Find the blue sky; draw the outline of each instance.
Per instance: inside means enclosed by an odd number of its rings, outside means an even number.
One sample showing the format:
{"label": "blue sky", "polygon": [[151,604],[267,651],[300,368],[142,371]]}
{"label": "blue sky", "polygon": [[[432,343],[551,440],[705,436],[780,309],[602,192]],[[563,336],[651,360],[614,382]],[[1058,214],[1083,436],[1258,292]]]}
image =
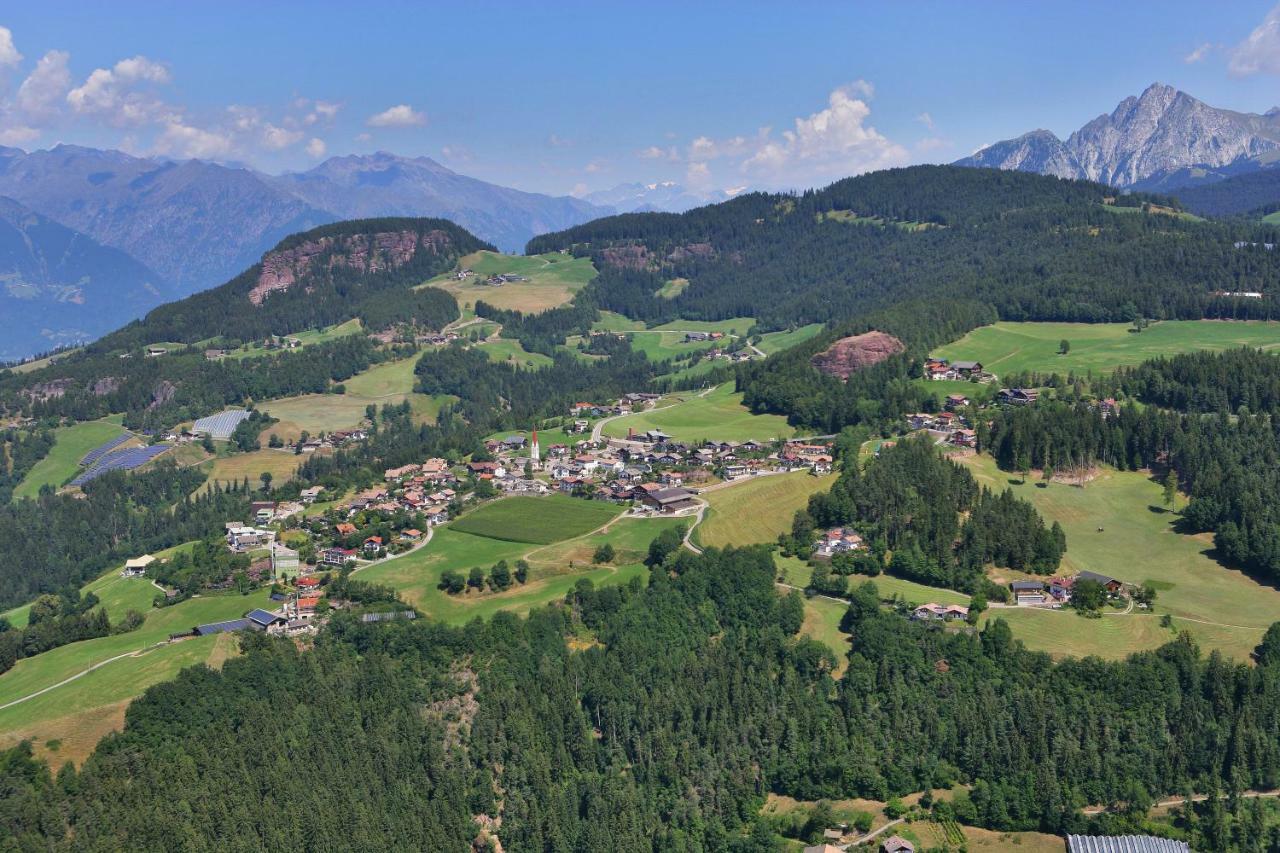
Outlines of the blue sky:
{"label": "blue sky", "polygon": [[1190,3],[715,3],[444,3],[114,2],[5,5],[0,20],[0,142],[30,149],[71,142],[155,155],[243,162],[271,172],[308,168],[326,156],[383,151],[432,157],[461,172],[522,189],[578,194],[629,181],[673,180],[700,189],[818,186],[844,175],[902,163],[951,161],[985,144],[1043,126],[1063,136],[1156,80],[1176,86],[1216,106],[1260,112],[1280,103],[1280,9],[1274,2]]}

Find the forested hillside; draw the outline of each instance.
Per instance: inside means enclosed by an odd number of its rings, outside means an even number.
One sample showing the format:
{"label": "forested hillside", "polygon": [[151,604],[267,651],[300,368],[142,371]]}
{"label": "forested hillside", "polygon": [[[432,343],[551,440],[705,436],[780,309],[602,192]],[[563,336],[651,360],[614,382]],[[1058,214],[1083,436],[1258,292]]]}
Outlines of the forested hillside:
{"label": "forested hillside", "polygon": [[[1273,291],[1280,272],[1280,255],[1232,246],[1238,240],[1272,239],[1262,226],[1201,222],[1163,212],[1175,203],[1161,197],[1122,194],[1101,185],[1022,173],[934,166],[922,166],[871,173],[798,195],[753,194],[681,214],[633,214],[607,218],[531,241],[529,251],[567,250],[592,257],[601,274],[589,289],[600,306],[649,321],[755,316],[766,329],[842,319],[910,299],[978,299],[992,304],[1006,320],[1128,321],[1135,317],[1274,316],[1275,300],[1241,301],[1214,297],[1213,291]],[[690,284],[671,299],[655,295],[666,280],[684,277]]]}
{"label": "forested hillside", "polygon": [[[1087,830],[1079,809],[1089,803],[1139,803],[1195,785],[1213,792],[1280,785],[1280,630],[1273,629],[1255,667],[1202,658],[1187,640],[1118,663],[1064,662],[1024,651],[998,619],[978,634],[937,631],[881,609],[872,584],[856,590],[843,624],[855,637],[845,674],[833,682],[831,651],[797,635],[803,611],[799,596],[777,596],[772,561],[763,549],[670,553],[643,582],[597,590],[583,583],[559,606],[456,630],[421,621],[365,625],[341,616],[313,652],[299,653],[290,642],[248,637],[249,654],[215,673],[201,666],[151,690],[128,711],[126,731],[107,738],[79,772],[68,766],[55,775],[18,747],[0,760],[0,831],[14,850],[251,849],[289,845],[359,849],[493,850],[644,850],[774,851],[778,841],[757,811],[770,791],[805,799],[861,796],[878,798],[962,782],[971,786],[948,811],[967,823],[1002,829]],[[1197,850],[1262,850],[1266,829],[1219,818],[1196,829]],[[1124,815],[1096,819],[1127,829]]]}

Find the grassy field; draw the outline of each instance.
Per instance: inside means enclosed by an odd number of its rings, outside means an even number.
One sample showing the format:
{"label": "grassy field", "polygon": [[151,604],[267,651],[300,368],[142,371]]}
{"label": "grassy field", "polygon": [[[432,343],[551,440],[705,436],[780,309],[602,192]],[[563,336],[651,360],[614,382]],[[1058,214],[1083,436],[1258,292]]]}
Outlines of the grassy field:
{"label": "grassy field", "polygon": [[433,397],[413,392],[416,355],[401,360],[382,363],[352,377],[345,382],[346,394],[312,394],[263,402],[257,407],[280,421],[264,431],[264,437],[273,433],[287,441],[295,440],[304,429],[312,434],[355,428],[361,424],[367,406],[374,405],[380,409],[383,405],[401,403],[408,399],[420,423],[432,423],[447,397]]}
{"label": "grassy field", "polygon": [[[146,620],[137,631],[74,643],[20,661],[0,677],[0,707],[0,742],[30,737],[42,740],[75,736],[78,749],[87,744],[86,751],[122,717],[124,705],[154,683],[171,678],[183,667],[199,662],[220,663],[232,649],[226,641],[211,637],[152,647],[166,640],[170,633],[186,631],[198,624],[236,618],[249,610],[267,604],[267,589],[247,595],[212,595],[192,599],[167,608],[146,611]],[[142,594],[134,589],[122,587],[111,591],[115,607]],[[67,682],[97,663],[131,653]],[[145,579],[132,579],[139,589],[156,592]],[[9,703],[50,687],[54,689],[16,704]],[[94,584],[108,582],[106,575]],[[72,757],[59,752],[60,760]]]}
{"label": "grassy field", "polygon": [[502,363],[511,363],[522,367],[535,368],[547,366],[554,361],[543,353],[531,353],[524,349],[519,341],[503,338],[499,338],[479,344],[480,348],[491,361]]}
{"label": "grassy field", "polygon": [[[476,275],[463,281],[456,280],[452,273],[432,279],[425,285],[438,287],[452,293],[461,305],[471,308],[478,299],[499,308],[534,313],[544,311],[567,302],[595,276],[596,272],[589,258],[575,258],[557,253],[529,256],[517,256],[483,251],[461,258],[460,267],[470,268]],[[484,284],[485,278],[495,274],[513,274],[526,277],[529,281],[511,282],[497,286]]]}
{"label": "grassy field", "polygon": [[704,497],[709,507],[702,523],[694,530],[697,541],[702,547],[720,547],[775,542],[780,533],[790,532],[794,512],[807,506],[809,495],[828,490],[837,477],[833,474],[817,478],[800,472],[782,475],[761,476],[743,480],[734,485],[707,492]]}
{"label": "grassy field", "polygon": [[[430,616],[450,624],[463,624],[474,618],[486,618],[501,610],[520,613],[562,598],[580,579],[587,578],[598,584],[624,583],[646,573],[642,561],[650,541],[664,529],[679,524],[680,520],[619,518],[598,532],[546,545],[507,541],[460,532],[451,525],[436,530],[430,545],[406,555],[359,570],[359,578],[396,587],[403,597]],[[451,596],[436,588],[442,573],[449,568],[466,573],[473,567],[488,568],[502,558],[511,563],[521,558],[530,562],[530,580],[505,592]],[[590,563],[593,552],[604,542],[612,544],[618,554],[612,564],[599,566]]]}
{"label": "grassy field", "polygon": [[60,427],[55,431],[55,443],[49,454],[34,465],[14,491],[14,499],[37,496],[42,485],[60,486],[79,472],[79,462],[88,451],[126,432],[121,425],[122,416],[115,415],[101,420],[78,423],[70,426]]}
{"label": "grassy field", "polygon": [[[916,605],[927,603],[953,604],[968,605],[969,596],[953,590],[933,587],[882,574],[873,578],[860,575],[851,575],[848,580],[850,589],[867,581],[873,582],[882,601],[891,601],[895,598]],[[787,584],[798,587],[803,587],[808,583],[812,569],[801,559],[775,556],[775,561]]]}
{"label": "grassy field", "polygon": [[831,649],[836,658],[837,665],[832,674],[837,678],[843,675],[848,663],[847,659],[850,649],[850,635],[839,630],[840,623],[847,610],[847,606],[841,602],[825,598],[813,597],[804,600],[804,619],[801,629],[803,633]]}
{"label": "grassy field", "polygon": [[[307,330],[286,336],[298,339],[304,348],[350,335],[359,334],[363,331],[361,321],[357,318],[341,324],[320,329]],[[225,357],[238,360],[266,355],[277,354],[283,350],[266,350],[261,345],[261,341],[254,341],[229,352]]]}
{"label": "grassy field", "polygon": [[1273,225],[1280,225],[1280,211],[1275,211],[1262,217],[1262,222]]}
{"label": "grassy field", "polygon": [[547,544],[580,536],[607,523],[619,514],[619,508],[611,504],[555,495],[547,497],[512,497],[488,503],[464,515],[450,526],[456,531],[494,539],[536,544]]}
{"label": "grassy field", "polygon": [[260,474],[270,472],[276,485],[282,484],[290,479],[305,457],[287,450],[263,448],[257,451],[220,456],[204,464],[208,467],[209,477],[206,487],[210,487],[215,481],[224,485],[237,484],[248,479],[252,488],[260,487]]}
{"label": "grassy field", "polygon": [[[1243,322],[1203,320],[1199,321],[1165,321],[1154,324],[1142,333],[1131,333],[1129,324],[1019,323],[1002,322],[974,330],[960,340],[939,349],[934,354],[943,358],[981,361],[985,368],[997,374],[1026,371],[1077,373],[1110,371],[1119,366],[1132,366],[1154,357],[1201,350],[1218,351],[1245,345],[1270,349],[1280,348],[1280,323],[1256,321]],[[1071,344],[1066,356],[1058,355],[1059,343],[1065,339]]]}
{"label": "grassy field", "polygon": [[1133,584],[1155,582],[1160,591],[1153,615],[1104,616],[1101,620],[1085,620],[1068,614],[1003,611],[1019,637],[1035,648],[1076,654],[1091,653],[1113,657],[1166,642],[1172,635],[1158,627],[1159,614],[1170,613],[1177,629],[1189,630],[1206,649],[1216,648],[1239,659],[1246,659],[1268,626],[1280,616],[1280,590],[1257,582],[1242,572],[1222,566],[1212,557],[1212,538],[1208,535],[1188,536],[1175,533],[1172,526],[1177,516],[1164,510],[1161,487],[1140,473],[1106,470],[1083,488],[1056,483],[1041,488],[1034,484],[1009,485],[1019,477],[998,470],[989,456],[970,456],[964,460],[981,483],[996,488],[1012,487],[1016,494],[1031,501],[1048,521],[1058,520],[1066,531],[1068,547],[1062,571],[1094,570]]}
{"label": "grassy field", "polygon": [[774,415],[754,415],[741,404],[742,394],[733,392],[732,383],[726,383],[706,394],[683,393],[669,397],[655,409],[637,413],[610,422],[604,429],[606,436],[625,437],[629,427],[639,433],[652,429],[661,429],[681,441],[708,439],[724,441],[768,440],[795,436],[795,431],[783,417]]}
{"label": "grassy field", "polygon": [[686,290],[690,283],[687,278],[675,278],[667,281],[654,295],[669,299],[675,298]]}
{"label": "grassy field", "polygon": [[824,324],[814,323],[788,331],[772,332],[764,334],[757,348],[769,355],[797,345],[814,337],[822,331]]}

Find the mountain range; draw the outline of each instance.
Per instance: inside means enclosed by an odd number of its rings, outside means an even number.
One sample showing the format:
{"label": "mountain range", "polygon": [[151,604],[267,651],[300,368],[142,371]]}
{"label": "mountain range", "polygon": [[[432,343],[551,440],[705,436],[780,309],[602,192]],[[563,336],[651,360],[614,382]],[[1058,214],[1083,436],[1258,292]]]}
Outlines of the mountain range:
{"label": "mountain range", "polygon": [[1062,140],[1048,130],[1035,130],[1019,137],[990,145],[959,161],[956,165],[1019,170],[1100,182],[1122,188],[1167,192],[1183,187],[1215,182],[1232,176],[1259,171],[1280,162],[1280,106],[1263,114],[1245,113],[1213,107],[1171,86],[1155,83],[1138,96],[1125,98],[1111,113],[1098,116]]}
{"label": "mountain range", "polygon": [[[250,265],[285,236],[333,221],[395,215],[443,217],[458,223],[505,250],[518,252],[533,235],[564,228],[616,211],[580,199],[523,192],[460,175],[426,157],[406,158],[385,153],[332,158],[305,172],[271,176],[248,169],[197,160],[175,161],[136,157],[122,152],[63,145],[32,152],[0,146],[0,196],[13,200],[5,212],[5,240],[12,246],[0,260],[0,321],[15,332],[0,349],[0,358],[12,358],[96,337],[164,301],[220,284]],[[93,300],[112,298],[111,308],[95,312],[68,295],[68,287],[92,272]],[[104,262],[86,267],[51,262],[70,244]],[[36,221],[36,228],[14,225]],[[45,295],[36,300],[32,286]]]}
{"label": "mountain range", "polygon": [[4,320],[4,334],[0,336],[0,360],[10,360],[65,344],[75,343],[121,325],[176,295],[168,281],[123,251],[103,245],[81,233],[54,222],[11,199],[0,197],[0,307]]}
{"label": "mountain range", "polygon": [[683,212],[692,208],[725,201],[741,193],[746,188],[698,192],[671,181],[651,183],[623,183],[610,189],[593,192],[583,196],[584,200],[603,208],[609,208],[619,213],[638,212]]}

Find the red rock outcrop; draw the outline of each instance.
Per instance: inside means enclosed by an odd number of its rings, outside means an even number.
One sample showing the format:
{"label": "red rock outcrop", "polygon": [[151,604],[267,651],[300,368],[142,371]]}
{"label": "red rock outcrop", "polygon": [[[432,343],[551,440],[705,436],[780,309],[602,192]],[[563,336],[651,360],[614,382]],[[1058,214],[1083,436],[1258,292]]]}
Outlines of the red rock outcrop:
{"label": "red rock outcrop", "polygon": [[411,261],[419,249],[437,254],[449,248],[450,240],[446,232],[434,230],[421,235],[410,230],[370,234],[357,234],[339,238],[325,237],[307,241],[290,249],[268,253],[263,257],[261,270],[256,284],[249,293],[249,301],[258,306],[273,292],[288,290],[305,278],[319,257],[329,270],[339,266],[355,268],[363,272],[375,273],[397,268]]}
{"label": "red rock outcrop", "polygon": [[880,331],[872,331],[863,334],[844,338],[835,342],[826,350],[813,356],[811,360],[813,366],[824,373],[846,379],[854,372],[878,363],[904,351],[906,346],[896,337]]}

